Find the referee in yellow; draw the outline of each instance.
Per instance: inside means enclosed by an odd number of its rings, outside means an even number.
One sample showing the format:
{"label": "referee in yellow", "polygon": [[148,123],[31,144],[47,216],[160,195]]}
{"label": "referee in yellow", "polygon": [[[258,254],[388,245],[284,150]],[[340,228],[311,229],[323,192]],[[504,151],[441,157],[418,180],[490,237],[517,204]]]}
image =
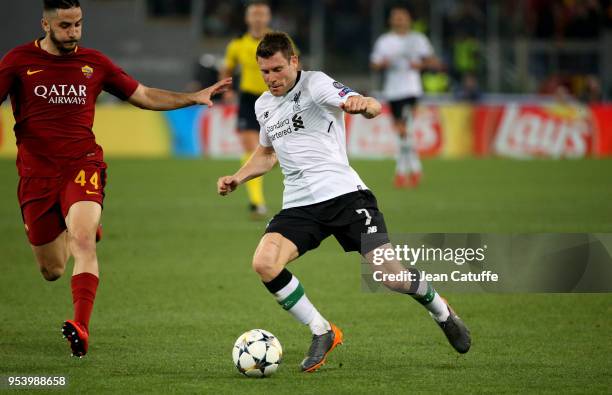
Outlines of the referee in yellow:
{"label": "referee in yellow", "polygon": [[[255,102],[261,94],[268,90],[256,61],[256,50],[259,43],[270,29],[271,13],[270,7],[266,1],[250,1],[246,7],[245,20],[247,27],[247,31],[243,36],[233,39],[227,46],[224,65],[221,71],[221,78],[232,76],[238,67],[240,71],[239,104],[237,128],[244,153],[242,160],[243,165],[255,150],[259,141],[259,126],[254,109]],[[249,197],[251,214],[253,219],[265,219],[267,212],[263,191],[263,180],[261,176],[246,183],[246,189]]]}

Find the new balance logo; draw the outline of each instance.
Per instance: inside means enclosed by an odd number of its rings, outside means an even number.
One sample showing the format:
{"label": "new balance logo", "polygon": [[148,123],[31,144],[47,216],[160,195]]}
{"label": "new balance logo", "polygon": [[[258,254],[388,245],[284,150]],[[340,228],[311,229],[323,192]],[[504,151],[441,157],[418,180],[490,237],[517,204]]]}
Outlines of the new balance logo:
{"label": "new balance logo", "polygon": [[377,226],[369,226],[367,230],[367,234],[377,233]]}
{"label": "new balance logo", "polygon": [[297,114],[295,114],[292,118],[293,126],[294,130],[302,129],[306,128],[304,126],[304,121],[303,123],[302,117]]}

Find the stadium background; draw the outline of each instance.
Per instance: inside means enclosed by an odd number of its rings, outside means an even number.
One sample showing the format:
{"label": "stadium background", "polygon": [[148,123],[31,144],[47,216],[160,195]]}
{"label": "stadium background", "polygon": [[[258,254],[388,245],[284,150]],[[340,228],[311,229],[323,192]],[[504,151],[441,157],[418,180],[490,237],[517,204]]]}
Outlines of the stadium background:
{"label": "stadium background", "polygon": [[[82,361],[69,360],[67,347],[59,338],[59,324],[71,314],[68,276],[47,284],[39,276],[26,240],[15,194],[17,182],[11,108],[5,102],[1,109],[0,164],[0,375],[43,374],[68,375],[72,391],[135,393],[201,392],[228,393],[386,393],[390,392],[611,393],[612,305],[611,294],[454,294],[446,295],[469,325],[475,338],[473,351],[458,359],[421,307],[396,295],[372,295],[361,292],[357,255],[343,255],[334,240],[326,240],[318,250],[303,257],[290,269],[302,280],[311,300],[343,328],[348,339],[319,374],[304,377],[296,371],[309,334],[277,308],[248,266],[265,224],[248,221],[244,191],[227,200],[214,196],[216,178],[238,167],[233,105],[159,113],[140,111],[104,95],[97,106],[94,130],[107,155],[110,173],[104,215],[105,238],[99,249],[103,277],[92,322],[92,352]],[[396,191],[392,187],[394,139],[386,115],[369,123],[357,116],[349,119],[349,149],[355,168],[376,193],[391,230],[402,232],[612,232],[611,128],[612,12],[610,1],[532,0],[502,1],[413,1],[417,14],[416,27],[426,32],[448,67],[447,73],[424,76],[428,94],[416,122],[419,147],[425,155],[423,184],[415,191]],[[82,45],[102,50],[144,84],[170,89],[193,89],[212,80],[228,40],[243,31],[241,1],[82,0],[86,25]],[[291,32],[302,52],[305,68],[323,70],[359,91],[376,95],[380,76],[368,72],[368,55],[374,38],[385,29],[385,3],[381,1],[273,1],[274,27]],[[231,363],[230,348],[238,334],[255,327],[267,328],[280,338],[286,355],[277,377],[256,382],[239,377]],[[38,1],[4,3],[0,19],[0,54],[40,35]],[[281,208],[282,175],[276,168],[265,180],[271,211]]]}
{"label": "stadium background", "polygon": [[[494,155],[524,158],[604,156],[612,154],[612,108],[604,102],[611,92],[612,54],[608,49],[612,47],[612,9],[609,1],[509,1],[412,1],[416,16],[414,28],[427,33],[447,68],[445,72],[424,74],[424,82],[428,95],[416,121],[417,145],[425,156],[458,157]],[[241,1],[92,0],[83,2],[86,20],[83,45],[101,49],[144,84],[178,90],[192,89],[213,82],[227,42],[243,30]],[[321,69],[360,92],[377,96],[380,76],[368,71],[368,57],[372,42],[386,27],[385,1],[320,1],[306,2],[271,2],[274,10],[273,27],[291,33],[302,52],[302,61],[306,69]],[[112,97],[101,97],[94,129],[108,156],[237,156],[240,150],[234,130],[235,107],[192,108],[160,114],[146,113],[114,103]],[[387,110],[376,122],[366,122],[359,117],[349,121],[348,133],[349,151],[353,157],[393,157],[395,146]],[[34,38],[39,17],[28,3],[19,2],[9,5],[11,18],[2,18],[3,28],[12,33],[0,39],[0,53]],[[6,102],[1,115],[0,156],[12,157],[15,153],[11,114]],[[130,132],[125,134],[122,128],[131,118]],[[106,25],[112,19],[113,29]]]}

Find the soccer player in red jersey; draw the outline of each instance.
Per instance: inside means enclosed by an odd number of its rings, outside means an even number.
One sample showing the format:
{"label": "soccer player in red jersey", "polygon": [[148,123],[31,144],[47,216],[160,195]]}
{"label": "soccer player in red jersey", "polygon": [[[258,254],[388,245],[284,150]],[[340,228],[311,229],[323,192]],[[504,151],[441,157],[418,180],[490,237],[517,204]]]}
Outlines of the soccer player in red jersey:
{"label": "soccer player in red jersey", "polygon": [[10,94],[16,124],[14,128],[18,147],[17,164],[19,176],[18,196],[27,235],[43,277],[49,281],[55,281],[64,273],[69,256],[74,256],[74,268],[71,281],[74,310],[74,319],[65,321],[61,330],[70,343],[73,356],[83,357],[87,352],[89,340],[89,323],[99,279],[98,262],[96,252],[96,236],[101,216],[107,167],[103,158],[103,150],[96,142],[92,129],[96,98],[104,90],[145,110],[169,110],[197,104],[212,106],[211,96],[224,91],[231,85],[231,79],[226,79],[196,93],[179,93],[146,87],[128,75],[100,52],[78,46],[82,30],[82,11],[78,0],[44,0],[42,27],[45,32],[45,37],[10,50],[0,62],[0,103]]}

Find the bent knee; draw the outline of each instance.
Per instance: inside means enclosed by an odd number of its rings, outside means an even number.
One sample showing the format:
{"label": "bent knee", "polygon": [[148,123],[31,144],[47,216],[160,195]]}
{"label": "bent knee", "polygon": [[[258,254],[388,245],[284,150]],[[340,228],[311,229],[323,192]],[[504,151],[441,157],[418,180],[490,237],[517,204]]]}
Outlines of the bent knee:
{"label": "bent knee", "polygon": [[273,257],[267,254],[260,253],[253,257],[252,263],[252,267],[254,271],[260,275],[264,275],[271,271],[274,267],[274,261]]}
{"label": "bent knee", "polygon": [[55,281],[60,278],[63,274],[65,269],[65,264],[58,262],[48,262],[50,261],[42,262],[39,261],[40,269],[41,273],[45,280],[50,281]]}
{"label": "bent knee", "polygon": [[252,264],[253,270],[260,276],[263,281],[269,281],[276,277],[280,271],[282,271],[283,266],[276,261],[275,257],[270,254],[261,253],[256,255],[253,259]]}

